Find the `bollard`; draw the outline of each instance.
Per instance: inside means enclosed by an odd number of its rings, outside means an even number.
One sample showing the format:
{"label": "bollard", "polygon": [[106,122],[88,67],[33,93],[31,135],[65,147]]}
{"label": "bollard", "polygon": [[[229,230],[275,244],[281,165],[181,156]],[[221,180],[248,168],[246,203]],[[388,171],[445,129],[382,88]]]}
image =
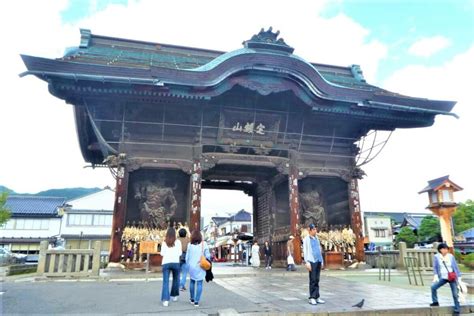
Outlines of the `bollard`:
{"label": "bollard", "polygon": [[46,273],[45,272],[46,261],[47,255],[46,253],[48,249],[48,241],[41,241],[40,244],[40,249],[38,261],[37,273],[42,274]]}
{"label": "bollard", "polygon": [[94,246],[92,266],[92,275],[96,275],[98,276],[100,271],[101,247],[101,241],[95,241]]}
{"label": "bollard", "polygon": [[407,246],[405,242],[400,242],[399,245],[399,260],[398,264],[399,268],[403,268],[405,267],[405,263],[404,259],[407,255]]}

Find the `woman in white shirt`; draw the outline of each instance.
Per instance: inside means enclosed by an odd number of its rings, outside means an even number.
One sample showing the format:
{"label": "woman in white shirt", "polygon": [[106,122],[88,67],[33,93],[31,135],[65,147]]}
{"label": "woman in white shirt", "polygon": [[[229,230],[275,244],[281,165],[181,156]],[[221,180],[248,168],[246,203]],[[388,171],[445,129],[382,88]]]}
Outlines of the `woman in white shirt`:
{"label": "woman in white shirt", "polygon": [[[168,306],[171,297],[171,301],[177,301],[179,294],[179,283],[180,261],[180,256],[182,253],[182,249],[181,242],[176,239],[176,232],[174,228],[168,228],[165,239],[161,246],[162,265],[163,279],[162,294],[161,299],[164,306]],[[169,290],[169,278],[171,272],[173,276],[171,296]]]}
{"label": "woman in white shirt", "polygon": [[251,263],[253,267],[258,268],[260,265],[259,245],[258,244],[256,240],[255,239],[254,244],[251,249],[252,256],[251,259]]}

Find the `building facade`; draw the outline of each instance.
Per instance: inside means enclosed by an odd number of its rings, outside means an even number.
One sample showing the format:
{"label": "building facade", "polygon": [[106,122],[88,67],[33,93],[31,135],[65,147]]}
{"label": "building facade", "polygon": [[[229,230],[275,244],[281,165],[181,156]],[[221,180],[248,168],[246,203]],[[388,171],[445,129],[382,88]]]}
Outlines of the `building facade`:
{"label": "building facade", "polygon": [[112,225],[113,211],[115,192],[108,187],[98,192],[94,193],[68,201],[61,222],[61,237],[65,240],[65,249],[90,249],[94,246],[94,241],[101,241],[101,247],[102,251],[108,251],[110,246],[110,240]]}
{"label": "building facade", "polygon": [[11,213],[11,217],[8,222],[1,226],[0,231],[0,247],[9,248],[12,252],[30,254],[37,254],[39,251],[40,242],[45,240],[52,244],[60,237],[61,231],[61,218],[63,210],[65,206],[66,199],[61,197],[32,196],[20,195],[12,195],[7,198],[5,206]]}
{"label": "building facade", "polygon": [[392,223],[390,217],[386,216],[365,216],[365,223],[366,235],[368,238],[368,242],[376,246],[387,247],[391,247],[393,242]]}

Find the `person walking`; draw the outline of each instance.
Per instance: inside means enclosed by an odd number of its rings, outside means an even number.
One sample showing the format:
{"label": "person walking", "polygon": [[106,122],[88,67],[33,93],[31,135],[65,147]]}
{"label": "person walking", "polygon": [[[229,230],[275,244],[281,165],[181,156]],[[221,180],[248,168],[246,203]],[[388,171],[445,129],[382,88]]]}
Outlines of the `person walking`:
{"label": "person walking", "polygon": [[[163,306],[169,306],[170,297],[172,301],[177,301],[179,294],[179,282],[180,260],[180,256],[182,253],[182,249],[181,242],[176,239],[176,232],[174,228],[170,227],[167,231],[165,239],[161,246],[162,266],[163,279],[161,299]],[[172,274],[172,281],[171,296],[169,290],[169,277],[171,272]]]}
{"label": "person walking", "polygon": [[292,235],[290,235],[287,244],[287,261],[288,265],[287,267],[287,271],[296,271],[295,263],[294,258],[294,246],[293,242],[294,240],[294,236]]}
{"label": "person walking", "polygon": [[324,265],[321,249],[320,243],[318,237],[316,236],[317,230],[316,226],[313,224],[309,224],[308,229],[308,235],[304,238],[303,243],[303,249],[305,264],[306,267],[309,272],[309,303],[312,305],[323,304],[326,302],[320,298],[319,283],[321,270]]}
{"label": "person walking", "polygon": [[272,251],[271,246],[270,246],[268,241],[265,241],[264,246],[265,264],[265,269],[271,269],[272,259]]}
{"label": "person walking", "polygon": [[180,275],[181,273],[180,280],[180,290],[185,292],[186,288],[186,281],[189,268],[189,266],[186,262],[186,255],[187,249],[189,242],[189,236],[188,238],[186,229],[182,228],[178,231],[179,236],[178,240],[181,242],[182,250],[182,252],[180,258]]}
{"label": "person walking", "polygon": [[437,294],[438,289],[447,283],[449,283],[454,303],[453,315],[459,315],[460,311],[460,306],[458,296],[457,282],[461,282],[461,273],[458,267],[455,257],[449,252],[449,246],[445,243],[438,244],[438,254],[435,255],[433,261],[433,274],[434,272],[433,282],[431,289],[432,302],[430,307],[439,306]]}
{"label": "person walking", "polygon": [[201,298],[203,281],[206,275],[206,271],[200,266],[201,256],[205,256],[209,261],[210,257],[210,252],[207,244],[202,240],[202,236],[199,230],[195,229],[191,235],[191,240],[187,250],[186,257],[186,262],[189,266],[190,282],[190,301],[195,307],[199,307],[199,303]]}
{"label": "person walking", "polygon": [[251,263],[252,267],[257,268],[260,266],[260,255],[259,253],[260,249],[256,239],[251,249]]}

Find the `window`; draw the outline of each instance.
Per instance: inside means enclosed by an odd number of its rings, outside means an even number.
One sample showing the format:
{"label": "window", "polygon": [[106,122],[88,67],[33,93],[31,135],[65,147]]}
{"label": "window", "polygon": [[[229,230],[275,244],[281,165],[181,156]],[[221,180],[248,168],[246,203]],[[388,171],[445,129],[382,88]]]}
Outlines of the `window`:
{"label": "window", "polygon": [[33,228],[33,226],[34,220],[30,219],[25,219],[24,229],[27,230],[32,230]]}
{"label": "window", "polygon": [[96,226],[111,226],[112,224],[112,215],[94,215],[93,224]]}
{"label": "window", "polygon": [[16,225],[15,229],[22,230],[24,229],[25,225],[25,220],[23,219],[16,219]]}
{"label": "window", "polygon": [[432,203],[436,203],[438,202],[437,193],[438,192],[432,191],[431,194],[432,199]]}
{"label": "window", "polygon": [[112,221],[113,215],[98,214],[68,214],[67,225],[70,226],[112,226]]}
{"label": "window", "polygon": [[41,230],[47,230],[49,229],[49,225],[50,221],[49,219],[45,219],[41,220]]}
{"label": "window", "polygon": [[16,221],[15,219],[11,219],[9,220],[5,223],[3,225],[2,224],[0,229],[6,229],[10,230],[15,229],[15,225]]}
{"label": "window", "polygon": [[5,229],[27,230],[48,230],[49,228],[49,219],[11,219],[5,224],[0,228]]}
{"label": "window", "polygon": [[68,217],[68,226],[90,226],[92,225],[93,215],[91,214],[69,214]]}
{"label": "window", "polygon": [[450,192],[447,190],[442,190],[443,203],[444,202],[451,202]]}

